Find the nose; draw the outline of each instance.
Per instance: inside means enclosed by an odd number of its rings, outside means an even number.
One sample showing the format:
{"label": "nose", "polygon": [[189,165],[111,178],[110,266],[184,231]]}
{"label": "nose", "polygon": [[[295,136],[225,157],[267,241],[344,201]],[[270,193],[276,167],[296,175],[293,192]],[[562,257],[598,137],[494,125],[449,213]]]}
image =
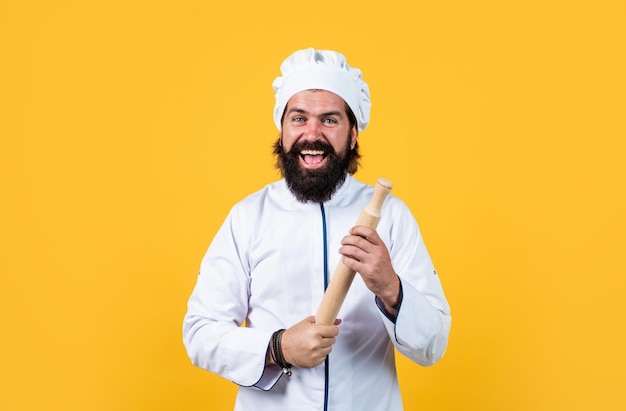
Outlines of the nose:
{"label": "nose", "polygon": [[322,128],[320,122],[316,120],[312,120],[307,122],[306,127],[302,135],[303,139],[310,141],[314,141],[320,139],[322,135]]}

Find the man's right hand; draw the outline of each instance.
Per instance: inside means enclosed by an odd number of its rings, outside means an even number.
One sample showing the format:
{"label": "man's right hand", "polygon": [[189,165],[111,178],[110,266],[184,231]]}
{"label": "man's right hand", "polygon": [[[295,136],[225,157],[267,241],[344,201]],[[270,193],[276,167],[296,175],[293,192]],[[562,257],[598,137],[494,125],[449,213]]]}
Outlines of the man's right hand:
{"label": "man's right hand", "polygon": [[335,320],[334,325],[320,325],[315,323],[315,316],[310,316],[286,330],[282,336],[281,344],[283,356],[287,362],[296,367],[305,368],[312,368],[324,362],[326,357],[332,350],[332,345],[335,343],[336,337],[339,333],[338,325],[342,322],[340,319]]}

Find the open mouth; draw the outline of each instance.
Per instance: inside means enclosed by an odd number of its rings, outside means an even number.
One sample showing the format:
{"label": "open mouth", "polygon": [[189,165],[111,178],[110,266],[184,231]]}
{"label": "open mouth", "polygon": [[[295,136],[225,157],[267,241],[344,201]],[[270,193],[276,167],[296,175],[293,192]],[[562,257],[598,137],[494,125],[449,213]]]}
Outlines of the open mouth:
{"label": "open mouth", "polygon": [[300,156],[303,161],[305,165],[313,167],[318,166],[322,164],[327,155],[323,150],[317,150],[305,149],[300,152]]}

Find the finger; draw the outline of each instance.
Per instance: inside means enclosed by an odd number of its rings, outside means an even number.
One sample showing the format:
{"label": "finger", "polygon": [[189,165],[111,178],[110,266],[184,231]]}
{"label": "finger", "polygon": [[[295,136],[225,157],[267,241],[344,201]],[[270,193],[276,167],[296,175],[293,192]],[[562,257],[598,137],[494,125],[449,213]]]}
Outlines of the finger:
{"label": "finger", "polygon": [[348,235],[342,239],[341,245],[343,245],[356,247],[366,251],[370,249],[375,245],[367,238],[355,235]]}
{"label": "finger", "polygon": [[345,265],[350,269],[355,272],[361,273],[362,275],[366,272],[366,268],[367,266],[362,262],[352,257],[351,257],[344,255],[342,257],[342,261],[344,265]]}
{"label": "finger", "polygon": [[349,234],[361,237],[365,239],[369,242],[376,245],[381,243],[381,239],[376,231],[370,227],[359,225],[350,228]]}
{"label": "finger", "polygon": [[322,350],[321,350],[317,353],[319,356],[319,362],[320,364],[323,363],[326,358],[332,351],[332,347],[329,347]]}
{"label": "finger", "polygon": [[350,245],[344,245],[338,250],[341,255],[345,257],[350,258],[356,261],[362,262],[368,258],[370,251],[364,249],[356,246]]}
{"label": "finger", "polygon": [[322,339],[322,341],[320,345],[320,348],[325,349],[330,347],[335,344],[336,340],[335,336],[330,338],[326,338]]}
{"label": "finger", "polygon": [[340,254],[346,257],[352,258],[356,260],[361,260],[359,259],[363,258],[363,254],[367,254],[361,249],[353,245],[344,245],[340,247],[339,248],[339,254]]}
{"label": "finger", "polygon": [[322,338],[332,338],[336,337],[339,333],[339,328],[335,325],[330,325],[328,326],[318,326],[320,327],[320,331],[319,336]]}

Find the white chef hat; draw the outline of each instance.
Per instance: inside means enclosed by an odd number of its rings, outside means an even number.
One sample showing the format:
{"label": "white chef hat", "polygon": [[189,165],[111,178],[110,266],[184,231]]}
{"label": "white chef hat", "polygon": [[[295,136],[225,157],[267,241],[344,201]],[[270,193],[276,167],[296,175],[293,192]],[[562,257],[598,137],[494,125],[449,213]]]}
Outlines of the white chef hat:
{"label": "white chef hat", "polygon": [[363,131],[369,123],[371,105],[368,85],[363,81],[361,71],[348,65],[344,56],[340,53],[328,50],[316,50],[312,48],[297,51],[285,59],[280,68],[282,76],[276,78],[273,83],[273,88],[275,92],[276,104],[274,110],[274,121],[277,128],[281,131],[281,120],[288,101],[293,95],[303,90],[316,89],[326,90],[334,93],[341,97],[348,105],[356,117],[359,131]]}

